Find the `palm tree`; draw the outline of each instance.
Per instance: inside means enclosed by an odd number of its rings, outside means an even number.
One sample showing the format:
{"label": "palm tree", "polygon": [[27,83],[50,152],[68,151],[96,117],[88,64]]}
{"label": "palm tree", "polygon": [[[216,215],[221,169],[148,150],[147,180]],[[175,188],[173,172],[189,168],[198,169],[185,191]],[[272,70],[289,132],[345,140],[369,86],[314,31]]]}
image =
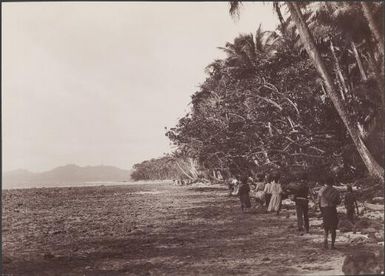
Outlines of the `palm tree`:
{"label": "palm tree", "polygon": [[[337,92],[334,82],[329,73],[316,45],[312,35],[297,2],[287,2],[286,4],[290,13],[291,20],[293,20],[308,54],[317,70],[324,81],[329,98],[331,99],[340,117],[344,123],[362,159],[370,174],[378,178],[384,183],[384,170],[377,162],[366,146],[360,135],[357,124],[353,123],[342,101]],[[230,1],[230,14],[233,16],[239,16],[240,1]]]}
{"label": "palm tree", "polygon": [[276,12],[281,25],[281,26],[285,26],[285,22],[286,23],[282,15],[281,8],[280,10],[281,6],[281,3],[276,1],[274,1],[273,4],[274,11]]}
{"label": "palm tree", "polygon": [[376,39],[378,44],[378,48],[382,55],[383,57],[384,55],[384,38],[379,29],[375,21],[372,13],[371,8],[369,5],[369,3],[363,1],[361,2],[360,2],[365,16],[368,22],[370,28],[373,34]]}
{"label": "palm tree", "polygon": [[302,53],[303,48],[301,42],[300,44],[299,36],[297,35],[295,27],[290,24],[290,17],[289,19],[279,26],[277,28],[275,32],[276,36],[277,36],[275,41],[274,42],[274,47],[275,49],[279,49],[281,51],[285,51],[286,49],[290,51],[297,50]]}
{"label": "palm tree", "polygon": [[277,33],[271,32],[263,31],[260,24],[256,31],[255,36],[252,34],[241,34],[235,38],[233,43],[227,42],[225,47],[217,47],[224,51],[227,55],[227,65],[246,68],[250,70],[254,69],[260,60],[265,58],[274,54],[274,45],[277,41],[278,37]]}
{"label": "palm tree", "polygon": [[[378,92],[381,100],[377,104],[378,113],[377,111],[373,117],[369,110],[362,111],[366,113],[364,122],[360,121],[357,122],[362,137],[367,144],[371,152],[377,153],[377,144],[383,144],[383,137],[378,130],[383,123],[382,111],[384,107],[384,80],[377,67],[371,58],[377,50],[370,42],[372,38],[370,28],[363,12],[360,2],[317,2],[313,7],[313,21],[308,23],[310,29],[315,32],[321,27],[326,25],[332,29],[333,36],[338,40],[340,40],[339,45],[341,49],[341,55],[343,56],[346,70],[342,75],[343,68],[340,67],[340,62],[335,53],[334,48],[330,43],[331,49],[334,58],[340,82],[345,87],[346,92],[346,84],[345,75],[347,75],[351,81],[355,78],[352,68],[358,68],[361,78],[358,82],[350,82],[350,89],[354,91],[351,96],[356,104],[362,105],[356,96],[361,84],[370,83],[373,76],[377,84],[377,88],[366,89],[368,91],[374,91]],[[381,153],[376,154],[377,160],[382,160]],[[375,13],[379,10],[378,7],[372,6]],[[364,64],[363,58],[369,57]],[[331,37],[328,33],[321,35]],[[370,97],[375,98],[376,94]],[[322,33],[318,30],[318,34]]]}
{"label": "palm tree", "polygon": [[331,77],[328,72],[324,62],[314,42],[314,40],[305,22],[300,9],[296,2],[288,2],[287,4],[291,15],[296,25],[302,41],[305,46],[307,51],[315,66],[325,83],[328,94],[334,105],[338,113],[345,125],[360,155],[370,174],[377,177],[383,181],[384,181],[384,170],[376,161],[361,138],[358,130],[356,124],[353,123],[349,117],[346,109],[339,96],[338,95],[337,90]]}
{"label": "palm tree", "polygon": [[[362,80],[365,81],[369,78],[368,68],[370,70],[376,79],[381,98],[383,98],[383,81],[372,58],[376,49],[373,49],[371,42],[370,29],[359,2],[317,2],[316,6],[313,5],[313,20],[308,25],[312,32],[321,33],[316,29],[320,29],[323,26],[328,26],[331,31],[321,34],[325,37],[330,37],[329,33],[333,33],[333,36],[337,38],[343,37],[350,45],[354,59],[356,60],[356,67],[358,67]],[[362,58],[368,55],[369,59],[366,67]],[[344,55],[350,55],[349,51],[345,51]],[[360,49],[356,46],[360,44]]]}

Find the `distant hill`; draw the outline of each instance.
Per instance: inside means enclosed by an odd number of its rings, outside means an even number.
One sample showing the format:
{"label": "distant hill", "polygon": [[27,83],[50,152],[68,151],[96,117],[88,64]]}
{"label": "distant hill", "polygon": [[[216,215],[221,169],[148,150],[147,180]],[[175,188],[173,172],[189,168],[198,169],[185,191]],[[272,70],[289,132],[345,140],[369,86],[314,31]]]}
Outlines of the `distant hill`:
{"label": "distant hill", "polygon": [[52,170],[40,173],[34,173],[27,170],[16,170],[7,172],[3,172],[2,181],[2,187],[5,188],[51,187],[66,185],[74,186],[84,184],[84,182],[109,182],[107,181],[115,182],[130,181],[131,170],[125,170],[111,166],[88,166],[82,167],[71,164],[52,169]]}

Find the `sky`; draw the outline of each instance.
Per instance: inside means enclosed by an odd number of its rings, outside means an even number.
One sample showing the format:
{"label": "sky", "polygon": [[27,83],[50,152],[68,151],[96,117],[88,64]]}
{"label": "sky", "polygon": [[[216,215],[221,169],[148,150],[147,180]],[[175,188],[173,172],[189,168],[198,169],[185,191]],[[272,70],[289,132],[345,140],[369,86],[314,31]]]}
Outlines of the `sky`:
{"label": "sky", "polygon": [[228,2],[52,2],[2,3],[2,161],[3,171],[22,169],[39,172],[68,164],[76,164],[82,166],[110,165],[129,170],[133,164],[171,152],[173,148],[165,134],[165,127],[171,128],[188,112],[191,96],[205,79],[204,68],[215,59],[225,57],[224,53],[217,48],[234,39],[240,33],[254,33],[261,22],[264,30],[273,30],[278,22],[270,3],[245,3],[241,9],[240,19],[236,20],[230,17]]}

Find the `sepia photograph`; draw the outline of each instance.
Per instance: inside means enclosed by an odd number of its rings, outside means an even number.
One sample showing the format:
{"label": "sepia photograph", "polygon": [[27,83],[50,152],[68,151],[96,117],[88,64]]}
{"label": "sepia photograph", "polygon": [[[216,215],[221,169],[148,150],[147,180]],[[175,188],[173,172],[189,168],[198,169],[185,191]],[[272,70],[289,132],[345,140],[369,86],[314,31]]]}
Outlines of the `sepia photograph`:
{"label": "sepia photograph", "polygon": [[384,275],[384,1],[191,1],[187,2],[79,1],[11,1],[1,3],[1,171],[2,233],[1,276],[34,275],[96,276],[101,275],[248,275]]}

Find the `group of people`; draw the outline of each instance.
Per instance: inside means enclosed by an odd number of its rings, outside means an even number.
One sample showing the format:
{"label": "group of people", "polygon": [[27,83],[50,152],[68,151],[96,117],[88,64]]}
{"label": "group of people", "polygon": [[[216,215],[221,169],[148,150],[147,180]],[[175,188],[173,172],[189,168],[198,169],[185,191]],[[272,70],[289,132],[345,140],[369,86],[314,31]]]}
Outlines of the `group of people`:
{"label": "group of people", "polygon": [[[281,208],[283,199],[288,198],[295,202],[298,230],[300,234],[309,233],[309,195],[310,189],[305,175],[295,181],[294,185],[287,184],[282,187],[279,173],[270,175],[258,174],[256,180],[250,177],[244,176],[231,179],[228,181],[230,194],[236,192],[240,199],[241,207],[242,212],[251,207],[251,202],[250,197],[255,198],[256,204],[260,207],[266,206],[266,212],[274,212],[279,215]],[[328,248],[328,237],[330,232],[331,238],[331,249],[335,249],[336,231],[338,224],[337,206],[342,202],[340,192],[333,186],[334,182],[334,178],[330,177],[325,180],[325,185],[318,191],[318,203],[323,219],[323,226],[325,232],[323,248]],[[358,215],[358,207],[356,199],[351,186],[348,186],[344,201],[348,220],[354,223],[355,208]]]}
{"label": "group of people", "polygon": [[185,179],[181,177],[181,178],[178,179],[174,179],[173,182],[174,185],[178,185],[182,186],[192,184],[193,181],[190,179]]}
{"label": "group of people", "polygon": [[266,206],[268,212],[275,212],[278,216],[280,211],[284,192],[281,185],[280,180],[280,175],[278,174],[267,176],[259,173],[255,182],[251,177],[239,177],[239,181],[237,178],[232,178],[229,182],[229,194],[235,194],[239,195],[241,204],[241,208],[243,212],[247,209],[251,207],[251,202],[250,197],[255,198],[256,203],[260,206]]}

